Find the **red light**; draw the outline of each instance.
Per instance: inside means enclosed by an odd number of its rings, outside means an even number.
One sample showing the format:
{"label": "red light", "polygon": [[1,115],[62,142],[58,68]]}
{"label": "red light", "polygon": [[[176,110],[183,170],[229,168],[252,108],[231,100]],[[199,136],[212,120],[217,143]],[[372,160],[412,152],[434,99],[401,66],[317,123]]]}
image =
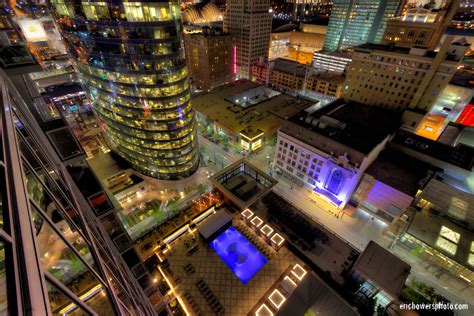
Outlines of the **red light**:
{"label": "red light", "polygon": [[456,121],[456,123],[461,124],[465,126],[472,127],[474,127],[474,105],[470,104],[467,104],[463,111],[460,115]]}

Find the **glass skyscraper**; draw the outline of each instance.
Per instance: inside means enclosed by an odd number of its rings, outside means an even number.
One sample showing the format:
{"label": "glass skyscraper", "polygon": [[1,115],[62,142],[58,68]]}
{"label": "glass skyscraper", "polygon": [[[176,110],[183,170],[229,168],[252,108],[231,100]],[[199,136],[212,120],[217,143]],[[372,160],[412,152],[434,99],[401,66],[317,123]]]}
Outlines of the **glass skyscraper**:
{"label": "glass skyscraper", "polygon": [[[19,81],[10,81],[11,73],[7,74],[0,70],[0,87],[2,95],[0,102],[0,140],[2,144],[0,151],[0,315],[155,315],[156,310],[120,255],[87,202],[73,181],[50,138],[46,136],[35,117],[40,109],[29,96],[27,87],[18,88]],[[51,124],[54,120],[44,121]]]}
{"label": "glass skyscraper", "polygon": [[355,46],[366,43],[380,43],[385,30],[387,20],[398,15],[402,7],[403,1],[399,0],[334,0],[323,50],[326,52],[331,52]]}
{"label": "glass skyscraper", "polygon": [[94,110],[113,150],[132,164],[135,169],[148,176],[163,179],[180,179],[189,176],[198,168],[199,160],[194,114],[191,104],[188,77],[182,40],[179,2],[175,0],[150,2],[106,1],[100,2],[57,0],[51,2],[68,49],[74,60],[82,82],[92,101]]}

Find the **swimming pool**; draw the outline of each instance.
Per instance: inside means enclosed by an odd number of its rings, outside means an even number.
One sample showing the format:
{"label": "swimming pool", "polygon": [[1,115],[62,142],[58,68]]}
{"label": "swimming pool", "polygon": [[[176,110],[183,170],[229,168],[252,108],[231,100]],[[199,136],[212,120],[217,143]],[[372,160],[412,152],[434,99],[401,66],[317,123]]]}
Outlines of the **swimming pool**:
{"label": "swimming pool", "polygon": [[241,281],[243,284],[247,284],[254,275],[265,265],[268,260],[243,236],[232,226],[231,226],[210,243],[211,247]]}

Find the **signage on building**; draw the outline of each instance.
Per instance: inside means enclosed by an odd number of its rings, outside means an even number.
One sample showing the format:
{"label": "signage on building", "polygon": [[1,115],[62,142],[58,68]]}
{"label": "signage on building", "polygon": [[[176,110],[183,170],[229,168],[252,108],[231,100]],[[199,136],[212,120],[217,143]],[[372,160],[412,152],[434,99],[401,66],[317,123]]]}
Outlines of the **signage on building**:
{"label": "signage on building", "polygon": [[18,23],[25,37],[25,38],[28,42],[32,42],[47,41],[48,37],[46,32],[42,24],[39,20],[25,19],[21,19],[23,20],[18,20]]}

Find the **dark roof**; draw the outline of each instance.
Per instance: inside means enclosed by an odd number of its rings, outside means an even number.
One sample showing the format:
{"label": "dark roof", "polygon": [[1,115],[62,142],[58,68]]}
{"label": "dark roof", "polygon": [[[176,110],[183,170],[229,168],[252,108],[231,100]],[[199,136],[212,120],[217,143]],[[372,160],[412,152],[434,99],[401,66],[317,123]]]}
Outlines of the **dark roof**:
{"label": "dark roof", "polygon": [[371,240],[354,265],[354,270],[361,274],[366,279],[370,281],[394,298],[398,298],[401,291],[411,270],[411,266],[378,244]]}
{"label": "dark roof", "polygon": [[422,180],[426,178],[429,170],[434,167],[413,157],[409,156],[404,153],[388,147],[384,151],[380,153],[378,157],[366,171],[366,173],[372,176],[377,180],[411,196],[415,196],[422,183]]}
{"label": "dark roof", "polygon": [[305,77],[307,67],[306,66],[295,61],[285,59],[281,58],[277,58],[274,63],[273,70],[283,72],[301,77]]}
{"label": "dark roof", "polygon": [[298,24],[294,24],[290,23],[291,24],[286,24],[276,27],[273,31],[272,29],[272,33],[279,33],[290,32],[299,28],[299,26]]}
{"label": "dark roof", "polygon": [[84,90],[82,88],[79,84],[74,83],[70,84],[64,85],[59,85],[51,87],[47,90],[46,94],[51,98],[60,97],[68,94],[76,93]]}
{"label": "dark roof", "polygon": [[449,35],[468,36],[474,36],[474,30],[472,29],[462,28],[458,28],[450,27],[446,29],[445,33]]}
{"label": "dark roof", "polygon": [[[385,108],[368,105],[351,101],[347,101],[339,99],[311,114],[302,111],[289,119],[290,122],[303,127],[307,130],[317,133],[356,150],[366,155],[387,136],[394,133],[400,127],[400,114],[391,110]],[[328,125],[324,127],[320,125],[316,126],[307,120],[311,117],[314,120],[326,121],[329,120],[335,123],[341,123],[346,126],[341,128]]]}
{"label": "dark roof", "polygon": [[474,163],[474,148],[463,144],[459,144],[454,147],[427,139],[404,130],[399,130],[391,141],[394,143],[429,156],[467,170],[471,171]]}
{"label": "dark roof", "polygon": [[451,84],[467,88],[474,88],[474,75],[467,73],[460,73],[456,72],[450,81],[450,85]]}
{"label": "dark roof", "polygon": [[310,272],[301,282],[295,290],[294,290],[283,304],[276,314],[277,316],[294,315],[305,315],[305,312],[312,311],[307,314],[315,314],[323,316],[330,316],[334,315],[347,316],[352,316],[359,315],[357,311],[353,308],[342,298],[317,276],[314,272]]}
{"label": "dark roof", "polygon": [[364,43],[366,44],[362,44],[355,47],[354,48],[355,51],[379,50],[384,51],[400,53],[405,54],[409,54],[411,48],[399,47],[392,44],[384,44]]}

